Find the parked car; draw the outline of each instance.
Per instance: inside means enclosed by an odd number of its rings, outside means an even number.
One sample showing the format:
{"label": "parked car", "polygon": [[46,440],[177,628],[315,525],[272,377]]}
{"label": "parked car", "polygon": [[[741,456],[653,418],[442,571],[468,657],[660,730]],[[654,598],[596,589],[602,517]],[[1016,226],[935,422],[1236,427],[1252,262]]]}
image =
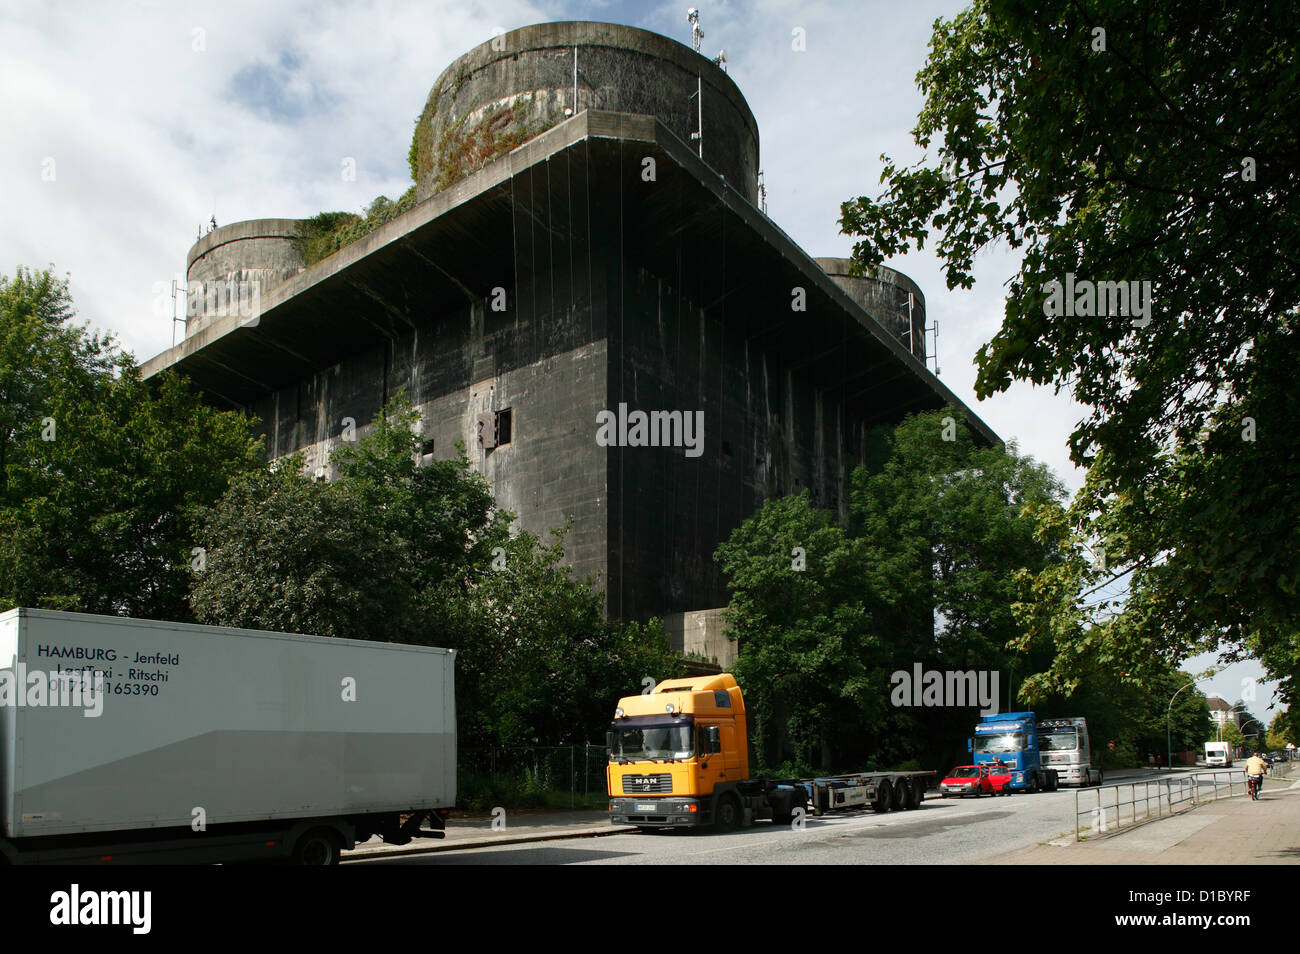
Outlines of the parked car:
{"label": "parked car", "polygon": [[988,772],[988,778],[991,789],[991,794],[1009,795],[1012,791],[1010,784],[1014,778],[1014,768],[1009,765],[993,765],[984,766]]}
{"label": "parked car", "polygon": [[967,765],[953,768],[941,782],[939,787],[942,798],[971,796],[978,797],[983,794],[994,794],[994,788],[991,780],[988,766]]}

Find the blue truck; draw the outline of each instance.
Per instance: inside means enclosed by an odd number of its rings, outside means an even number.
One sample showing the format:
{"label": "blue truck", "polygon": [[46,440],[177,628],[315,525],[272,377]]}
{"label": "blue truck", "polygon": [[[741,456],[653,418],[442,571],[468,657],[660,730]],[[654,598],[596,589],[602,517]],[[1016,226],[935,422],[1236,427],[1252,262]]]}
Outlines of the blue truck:
{"label": "blue truck", "polygon": [[1040,749],[1038,724],[1034,712],[1016,712],[984,716],[974,729],[974,739],[968,741],[968,751],[972,752],[974,765],[1004,765],[1011,771],[1012,779],[1006,788],[1016,791],[1055,791],[1058,786],[1057,770],[1043,767]]}

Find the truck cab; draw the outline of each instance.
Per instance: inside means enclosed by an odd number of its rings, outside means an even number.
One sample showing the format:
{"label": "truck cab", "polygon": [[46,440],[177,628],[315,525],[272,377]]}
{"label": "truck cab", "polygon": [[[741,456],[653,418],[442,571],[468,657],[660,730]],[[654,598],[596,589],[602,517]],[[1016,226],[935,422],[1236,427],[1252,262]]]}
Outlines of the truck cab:
{"label": "truck cab", "polygon": [[760,817],[787,821],[794,806],[804,805],[803,790],[750,779],[745,707],[740,689],[731,673],[662,681],[648,693],[619,699],[607,738],[608,751],[607,781],[612,822],[646,828],[718,825],[732,829]]}
{"label": "truck cab", "polygon": [[1082,786],[1101,785],[1103,777],[1102,770],[1091,767],[1091,754],[1089,734],[1086,719],[1082,717],[1065,717],[1040,721],[1038,725],[1042,763],[1043,767],[1055,770],[1060,783]]}
{"label": "truck cab", "polygon": [[1033,712],[1018,712],[984,716],[975,727],[971,748],[975,765],[989,765],[1005,771],[1011,776],[1006,786],[1007,791],[1026,791],[1053,790],[1058,786],[1056,770],[1042,767],[1037,720]]}

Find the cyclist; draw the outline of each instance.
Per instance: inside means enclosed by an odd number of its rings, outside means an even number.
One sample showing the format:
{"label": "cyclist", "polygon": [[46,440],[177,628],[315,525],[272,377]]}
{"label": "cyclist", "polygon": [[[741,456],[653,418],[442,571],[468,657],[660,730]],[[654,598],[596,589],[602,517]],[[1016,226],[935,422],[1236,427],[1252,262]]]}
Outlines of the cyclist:
{"label": "cyclist", "polygon": [[1262,779],[1268,768],[1267,763],[1256,752],[1246,762],[1244,768],[1252,798],[1256,798],[1259,788],[1262,784]]}

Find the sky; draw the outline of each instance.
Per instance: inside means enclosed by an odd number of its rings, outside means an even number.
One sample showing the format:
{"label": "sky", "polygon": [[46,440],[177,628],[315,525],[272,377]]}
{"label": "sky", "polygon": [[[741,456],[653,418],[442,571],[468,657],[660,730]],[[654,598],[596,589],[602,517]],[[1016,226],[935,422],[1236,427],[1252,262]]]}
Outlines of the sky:
{"label": "sky", "polygon": [[[435,79],[452,60],[498,32],[549,20],[598,20],[641,27],[690,44],[685,2],[396,2],[225,0],[215,3],[86,0],[55,5],[6,0],[0,21],[0,274],[24,265],[66,272],[81,319],[114,334],[141,362],[172,345],[170,281],[184,279],[185,257],[203,223],[274,217],[299,218],[327,210],[359,211],[381,193],[395,199],[411,185],[407,156],[414,124]],[[848,256],[853,244],[836,223],[843,200],[878,193],[882,153],[907,164],[921,157],[909,134],[922,103],[914,78],[926,59],[932,24],[961,10],[961,2],[698,2],[707,56],[726,49],[727,67],[757,118],[770,217],[812,256]],[[947,291],[939,262],[927,250],[889,261],[924,289],[929,320],[937,321],[939,378],[1006,440],[1051,467],[1071,492],[1084,476],[1069,460],[1066,439],[1084,413],[1067,395],[1021,383],[983,402],[974,398],[974,355],[1000,326],[1005,283],[1016,271],[1018,255],[996,248],[977,259],[974,289]],[[1233,666],[1200,687],[1234,702],[1243,697],[1242,680],[1262,676],[1256,663]],[[803,30],[805,50],[791,48],[794,30]],[[1192,670],[1214,664],[1208,658],[1189,661]],[[340,173],[349,161],[357,173],[351,181]],[[1256,690],[1266,701],[1272,685]]]}

